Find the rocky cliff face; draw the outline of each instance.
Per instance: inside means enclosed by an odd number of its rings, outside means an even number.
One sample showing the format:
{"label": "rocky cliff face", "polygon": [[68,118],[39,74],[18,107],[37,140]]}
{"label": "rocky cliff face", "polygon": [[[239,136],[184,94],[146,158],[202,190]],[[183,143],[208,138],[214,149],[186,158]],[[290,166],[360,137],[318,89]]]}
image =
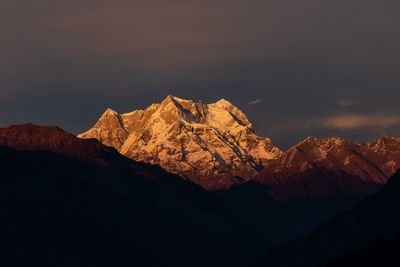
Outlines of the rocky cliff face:
{"label": "rocky cliff face", "polygon": [[201,102],[195,102],[174,97],[169,95],[161,104],[154,104],[144,110],[136,110],[130,113],[120,114],[109,109],[104,113],[92,129],[78,136],[82,138],[96,138],[104,144],[115,148],[122,154],[135,160],[159,165],[168,171],[193,181],[207,189],[217,189],[226,188],[234,184],[251,179],[258,174],[268,160],[277,158],[282,154],[281,150],[273,145],[269,139],[260,137],[255,134],[251,124],[244,113],[227,101],[222,99],[215,103],[206,105]]}

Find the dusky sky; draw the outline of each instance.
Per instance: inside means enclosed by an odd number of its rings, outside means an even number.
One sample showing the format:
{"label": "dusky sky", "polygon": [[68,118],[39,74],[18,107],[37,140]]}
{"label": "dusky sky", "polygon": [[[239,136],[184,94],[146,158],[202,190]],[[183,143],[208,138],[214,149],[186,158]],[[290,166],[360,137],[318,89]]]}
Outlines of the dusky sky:
{"label": "dusky sky", "polygon": [[27,122],[48,125],[56,125],[75,134],[86,131],[108,107],[122,113],[149,106],[154,102],[160,102],[169,94],[210,104],[224,97],[245,112],[259,135],[270,137],[273,143],[285,149],[308,136],[323,137],[340,136],[353,141],[368,141],[383,134],[400,137],[400,0],[348,0],[344,1],[296,0],[204,0],[200,1],[156,0],[107,1],[67,0],[1,0],[0,8],[0,127]]}

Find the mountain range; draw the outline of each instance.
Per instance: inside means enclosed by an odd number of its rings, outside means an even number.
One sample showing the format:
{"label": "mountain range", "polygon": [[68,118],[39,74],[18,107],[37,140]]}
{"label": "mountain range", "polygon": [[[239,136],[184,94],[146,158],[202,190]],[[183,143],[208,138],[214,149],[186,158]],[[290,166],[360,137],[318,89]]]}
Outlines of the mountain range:
{"label": "mountain range", "polygon": [[353,143],[337,137],[321,139],[309,137],[284,152],[272,144],[271,140],[257,135],[247,117],[243,112],[226,100],[222,99],[212,104],[205,104],[175,97],[170,95],[159,104],[154,104],[144,110],[138,110],[121,115],[109,109],[103,114],[92,129],[77,136],[86,139],[95,138],[105,145],[114,147],[122,154],[134,160],[159,165],[167,171],[192,181],[207,190],[227,189],[233,185],[253,180],[266,185],[272,185],[293,180],[293,176],[304,175],[317,169],[339,177],[348,176],[358,179],[357,183],[384,185],[400,166],[400,138],[382,136],[376,140],[366,143]]}
{"label": "mountain range", "polygon": [[399,224],[396,210],[399,192],[400,139],[384,136],[367,143],[353,143],[337,137],[323,139],[309,138],[283,152],[274,146],[269,139],[257,136],[245,114],[224,99],[209,105],[169,96],[160,104],[154,104],[149,108],[120,115],[108,108],[93,128],[77,137],[55,126],[40,126],[29,123],[0,129],[0,219],[1,223],[0,232],[5,249],[0,252],[0,265],[5,266],[249,266],[254,263],[258,266],[313,266],[320,265],[339,266],[356,262],[380,261],[375,257],[367,257],[369,252],[387,256],[386,264],[396,260],[388,246],[398,246]]}

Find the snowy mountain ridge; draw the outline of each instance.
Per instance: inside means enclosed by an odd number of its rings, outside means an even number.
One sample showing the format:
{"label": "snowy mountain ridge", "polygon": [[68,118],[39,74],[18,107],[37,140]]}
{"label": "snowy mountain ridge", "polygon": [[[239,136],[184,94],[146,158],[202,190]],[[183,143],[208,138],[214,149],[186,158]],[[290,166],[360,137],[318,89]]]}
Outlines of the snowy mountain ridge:
{"label": "snowy mountain ridge", "polygon": [[233,185],[252,180],[265,184],[277,184],[295,175],[315,169],[323,169],[339,175],[344,173],[354,176],[367,183],[384,184],[400,167],[400,139],[384,136],[368,143],[353,143],[338,137],[320,139],[309,137],[283,152],[272,144],[269,138],[264,138],[256,135],[246,115],[227,100],[222,99],[212,104],[205,104],[175,97],[170,95],[160,103],[153,104],[145,110],[136,110],[130,113],[120,114],[108,108],[92,129],[78,136],[82,138],[95,138],[104,144],[115,148],[122,154],[134,160],[159,165],[169,172],[190,180],[209,190],[226,189]]}
{"label": "snowy mountain ridge", "polygon": [[153,104],[145,110],[136,110],[130,113],[120,114],[108,108],[92,129],[78,136],[82,138],[96,138],[104,144],[115,148],[122,154],[135,160],[159,165],[168,171],[179,175],[195,182],[207,189],[215,189],[226,188],[243,180],[248,180],[255,176],[263,168],[266,161],[279,157],[283,152],[271,143],[270,139],[260,137],[255,134],[251,124],[245,114],[227,100],[222,99],[212,104],[205,104],[179,98],[170,95],[159,104]]}

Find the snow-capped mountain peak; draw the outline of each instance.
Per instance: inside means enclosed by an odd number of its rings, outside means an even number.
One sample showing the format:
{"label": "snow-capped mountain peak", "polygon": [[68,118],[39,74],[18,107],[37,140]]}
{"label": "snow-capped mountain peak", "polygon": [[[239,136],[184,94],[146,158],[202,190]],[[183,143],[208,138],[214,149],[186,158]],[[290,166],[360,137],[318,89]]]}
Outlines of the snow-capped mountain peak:
{"label": "snow-capped mountain peak", "polygon": [[145,110],[136,110],[130,113],[120,114],[110,109],[105,112],[93,128],[78,137],[83,138],[96,138],[106,145],[115,147],[123,154],[135,160],[161,165],[166,170],[191,180],[209,189],[226,188],[242,179],[247,180],[256,175],[264,166],[265,161],[276,158],[282,153],[280,149],[274,146],[268,138],[263,138],[256,135],[247,117],[243,112],[228,101],[223,99],[211,104],[204,104],[200,101],[195,102],[170,95],[160,103],[153,104]]}

